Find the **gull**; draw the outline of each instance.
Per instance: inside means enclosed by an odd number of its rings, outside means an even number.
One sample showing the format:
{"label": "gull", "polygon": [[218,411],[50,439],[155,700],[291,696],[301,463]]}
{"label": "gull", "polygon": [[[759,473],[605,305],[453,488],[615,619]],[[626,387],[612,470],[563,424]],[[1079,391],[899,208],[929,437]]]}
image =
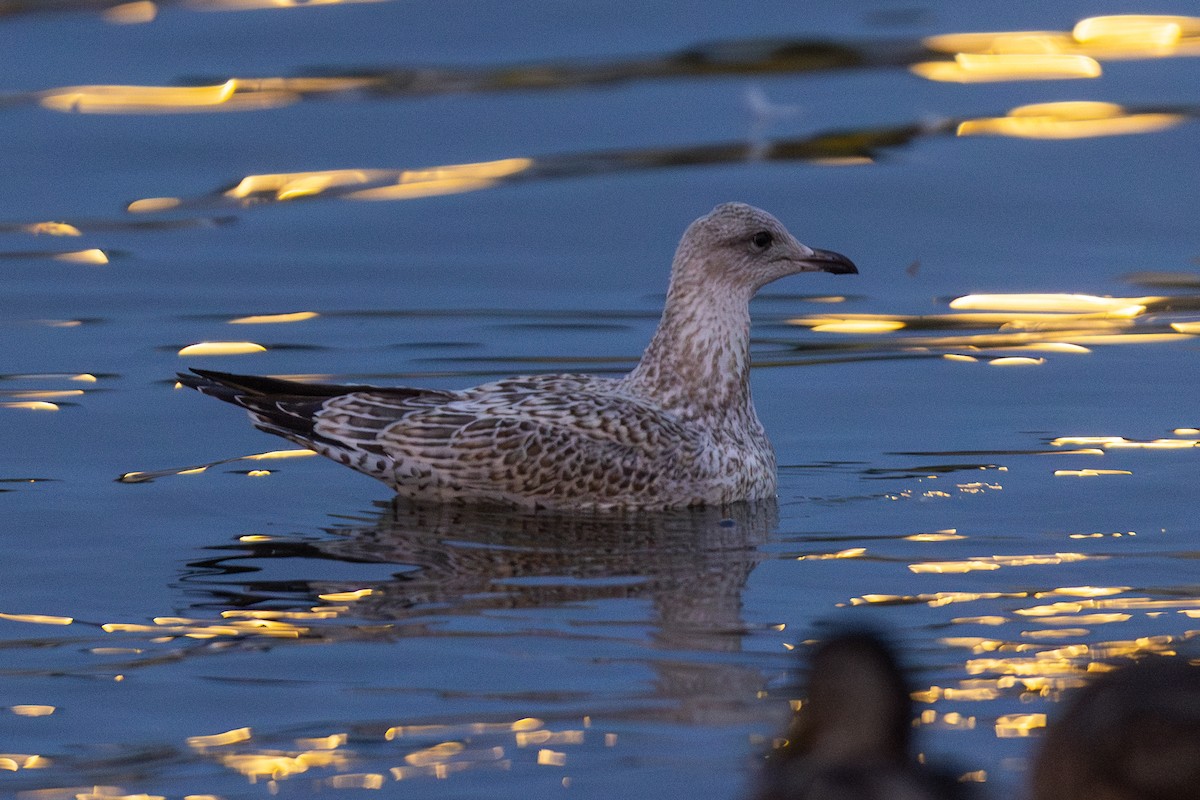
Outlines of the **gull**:
{"label": "gull", "polygon": [[523,375],[457,391],[313,384],[204,370],[178,375],[182,384],[246,409],[255,427],[294,442],[386,483],[402,498],[415,501],[494,504],[565,511],[576,509],[667,509],[774,498],[777,488],[776,457],[752,403],[749,379],[750,298],[765,284],[800,272],[857,273],[857,267],[844,255],[803,245],[771,214],[743,203],[725,203],[690,224],[675,253],[663,316],[637,367],[619,379],[585,374]]}

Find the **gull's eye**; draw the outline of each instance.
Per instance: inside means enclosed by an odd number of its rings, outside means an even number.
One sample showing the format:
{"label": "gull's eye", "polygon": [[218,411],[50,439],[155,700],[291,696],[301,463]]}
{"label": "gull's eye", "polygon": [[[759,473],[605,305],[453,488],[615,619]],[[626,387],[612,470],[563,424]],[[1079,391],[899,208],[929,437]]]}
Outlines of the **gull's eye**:
{"label": "gull's eye", "polygon": [[754,248],[759,251],[763,251],[770,247],[773,243],[774,239],[773,235],[767,231],[761,231],[751,236],[751,242]]}

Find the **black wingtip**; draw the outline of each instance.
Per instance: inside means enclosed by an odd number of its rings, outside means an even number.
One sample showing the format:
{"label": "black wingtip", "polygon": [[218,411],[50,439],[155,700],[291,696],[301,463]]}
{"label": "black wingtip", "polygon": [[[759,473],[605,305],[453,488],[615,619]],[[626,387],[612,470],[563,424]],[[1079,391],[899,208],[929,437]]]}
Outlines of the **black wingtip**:
{"label": "black wingtip", "polygon": [[206,371],[193,369],[189,372],[176,372],[177,381],[184,386],[199,390],[211,383],[213,380]]}
{"label": "black wingtip", "polygon": [[206,395],[237,405],[243,405],[238,398],[246,396],[257,394],[241,384],[239,380],[240,376],[214,371],[194,369],[190,372],[177,372],[177,378],[180,384]]}

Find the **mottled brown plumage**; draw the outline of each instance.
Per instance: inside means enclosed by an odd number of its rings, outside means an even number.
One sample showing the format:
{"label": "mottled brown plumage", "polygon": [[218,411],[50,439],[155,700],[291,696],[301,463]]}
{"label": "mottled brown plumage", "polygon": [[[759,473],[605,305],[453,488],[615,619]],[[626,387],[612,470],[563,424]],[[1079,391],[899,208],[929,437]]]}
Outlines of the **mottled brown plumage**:
{"label": "mottled brown plumage", "polygon": [[492,502],[531,507],[664,508],[726,503],[773,496],[776,490],[775,456],[752,405],[749,384],[749,300],[761,286],[782,277],[804,271],[857,272],[844,256],[803,246],[770,214],[745,204],[727,203],[691,224],[677,248],[662,322],[635,370],[618,379],[578,374],[515,377],[460,391],[312,385],[200,370],[180,376],[182,383],[247,409],[256,426],[306,446],[390,485],[400,496],[422,500]]}

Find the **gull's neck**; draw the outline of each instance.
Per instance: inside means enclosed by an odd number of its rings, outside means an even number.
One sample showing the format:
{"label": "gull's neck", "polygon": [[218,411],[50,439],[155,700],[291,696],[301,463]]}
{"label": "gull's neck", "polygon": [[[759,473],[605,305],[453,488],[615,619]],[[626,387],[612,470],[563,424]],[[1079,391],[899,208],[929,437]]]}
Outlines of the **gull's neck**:
{"label": "gull's neck", "polygon": [[622,380],[626,389],[652,400],[683,419],[706,420],[719,424],[746,425],[755,420],[749,388],[749,301],[754,289],[748,286],[732,288],[673,276],[661,321],[652,340],[634,370]]}

